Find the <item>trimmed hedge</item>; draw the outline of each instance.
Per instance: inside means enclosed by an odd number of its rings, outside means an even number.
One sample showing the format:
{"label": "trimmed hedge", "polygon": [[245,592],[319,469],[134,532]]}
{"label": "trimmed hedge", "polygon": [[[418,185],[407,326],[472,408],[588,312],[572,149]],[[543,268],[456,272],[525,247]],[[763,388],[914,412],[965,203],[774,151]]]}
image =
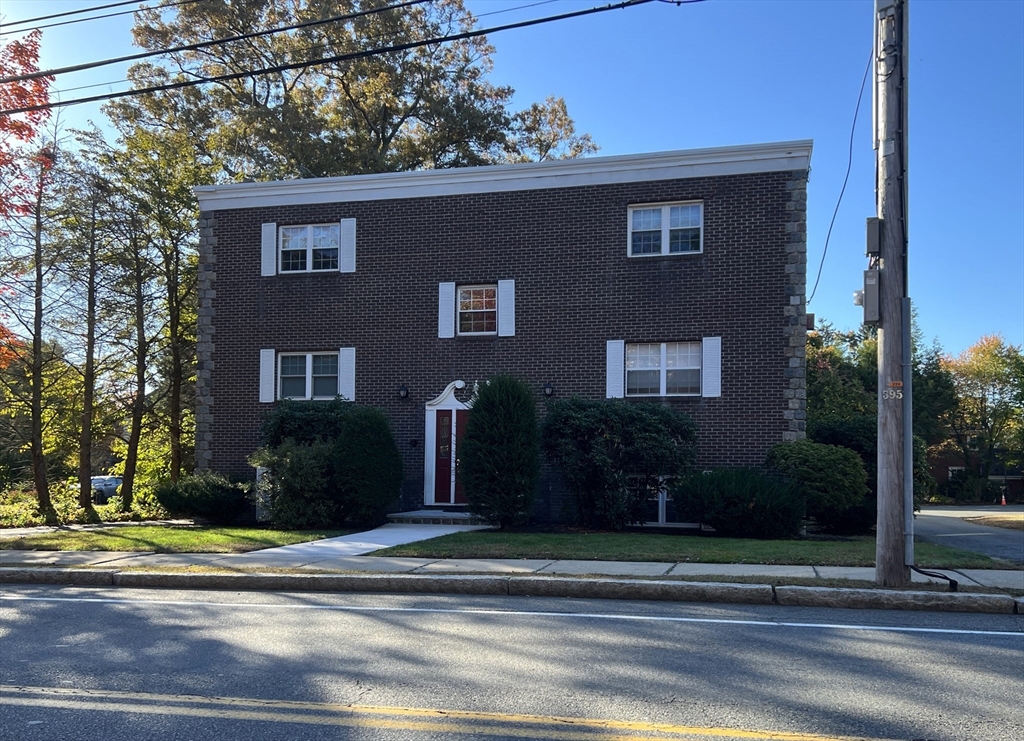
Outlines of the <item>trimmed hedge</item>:
{"label": "trimmed hedge", "polygon": [[228,524],[244,512],[249,505],[249,487],[244,484],[233,483],[225,477],[214,473],[205,472],[190,476],[181,477],[178,482],[164,481],[157,485],[155,495],[160,505],[173,514],[178,515],[198,517],[216,524]]}
{"label": "trimmed hedge", "polygon": [[[680,476],[696,459],[696,426],[689,416],[665,406],[644,402],[588,400],[573,398],[552,403],[543,425],[542,444],[547,457],[560,471],[568,488],[574,495],[576,521],[586,527],[618,530],[644,520],[645,492],[659,485],[660,479]],[[637,480],[640,486],[630,486],[631,480]]]}
{"label": "trimmed hedge", "polygon": [[713,527],[718,536],[763,539],[780,539],[799,535],[807,501],[799,486],[788,480],[753,469],[717,469],[700,473],[694,473],[677,479],[671,489],[682,521],[697,522]]}
{"label": "trimmed hedge", "polygon": [[526,522],[529,518],[536,493],[536,486],[539,473],[539,437],[533,393],[527,383],[507,375],[499,375],[479,388],[459,451],[461,478],[466,498],[472,510],[502,528]]}

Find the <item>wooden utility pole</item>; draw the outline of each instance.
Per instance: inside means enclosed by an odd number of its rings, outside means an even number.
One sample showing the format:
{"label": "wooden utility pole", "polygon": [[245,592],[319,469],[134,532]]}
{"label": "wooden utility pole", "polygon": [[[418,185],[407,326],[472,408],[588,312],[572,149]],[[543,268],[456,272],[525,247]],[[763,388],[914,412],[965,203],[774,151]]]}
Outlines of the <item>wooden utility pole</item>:
{"label": "wooden utility pole", "polygon": [[907,0],[875,0],[875,124],[877,216],[880,220],[878,263],[879,289],[878,370],[878,508],[876,538],[876,583],[882,586],[903,587],[910,585],[910,567],[913,563],[912,470],[910,311],[907,275],[906,151],[907,139],[906,101],[907,87]]}

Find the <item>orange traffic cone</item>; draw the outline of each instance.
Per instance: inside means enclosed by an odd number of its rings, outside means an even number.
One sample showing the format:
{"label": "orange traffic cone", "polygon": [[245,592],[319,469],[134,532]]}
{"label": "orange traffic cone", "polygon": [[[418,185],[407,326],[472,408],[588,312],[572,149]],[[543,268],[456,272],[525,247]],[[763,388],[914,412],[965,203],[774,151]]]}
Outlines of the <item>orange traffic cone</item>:
{"label": "orange traffic cone", "polygon": [[1007,504],[1005,494],[1006,493],[1002,494],[1001,503],[1002,506],[1006,506]]}

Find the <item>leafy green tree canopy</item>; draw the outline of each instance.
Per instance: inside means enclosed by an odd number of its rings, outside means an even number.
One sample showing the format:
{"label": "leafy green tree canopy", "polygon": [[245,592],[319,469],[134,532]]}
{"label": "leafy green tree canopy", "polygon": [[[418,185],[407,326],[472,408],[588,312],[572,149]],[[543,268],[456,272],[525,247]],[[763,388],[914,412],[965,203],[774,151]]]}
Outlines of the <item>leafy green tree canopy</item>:
{"label": "leafy green tree canopy", "polygon": [[170,118],[186,124],[229,178],[263,180],[467,166],[512,160],[577,156],[596,149],[587,135],[578,136],[561,100],[551,98],[519,114],[509,111],[514,89],[488,82],[493,49],[483,37],[438,43],[264,74],[250,72],[446,37],[472,29],[476,22],[460,0],[443,0],[390,10],[382,0],[208,0],[138,11],[134,34],[136,45],[157,51],[320,19],[376,10],[353,18],[166,55],[161,61],[134,65],[129,74],[138,86],[243,73],[240,78],[110,106],[116,116],[155,126]]}

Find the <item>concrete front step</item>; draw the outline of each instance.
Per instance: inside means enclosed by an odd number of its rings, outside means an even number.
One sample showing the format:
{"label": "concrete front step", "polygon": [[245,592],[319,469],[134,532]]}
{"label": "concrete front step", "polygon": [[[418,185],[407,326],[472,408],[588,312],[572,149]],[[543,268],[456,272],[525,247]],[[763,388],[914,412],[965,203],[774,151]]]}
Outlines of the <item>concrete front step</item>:
{"label": "concrete front step", "polygon": [[421,510],[388,514],[387,518],[390,523],[415,524],[463,525],[487,526],[491,524],[479,516],[465,511],[449,511],[425,509]]}

